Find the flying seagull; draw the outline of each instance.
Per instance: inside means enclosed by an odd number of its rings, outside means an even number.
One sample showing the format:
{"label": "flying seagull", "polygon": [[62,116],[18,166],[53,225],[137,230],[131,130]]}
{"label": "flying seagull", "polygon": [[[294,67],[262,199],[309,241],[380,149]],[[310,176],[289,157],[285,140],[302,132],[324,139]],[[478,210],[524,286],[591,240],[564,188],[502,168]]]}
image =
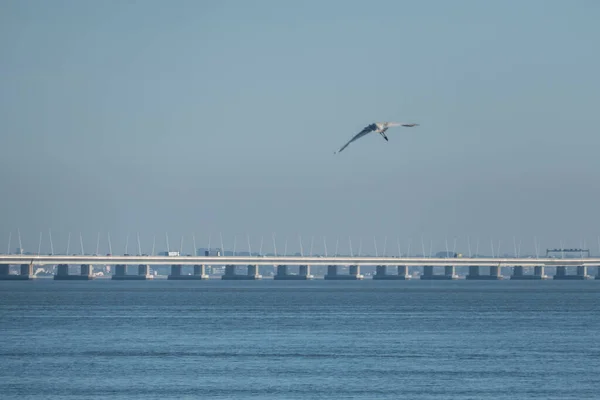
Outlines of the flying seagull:
{"label": "flying seagull", "polygon": [[338,153],[344,150],[349,144],[358,139],[371,132],[376,132],[382,135],[382,136],[387,142],[388,139],[385,133],[390,127],[401,126],[406,127],[410,127],[419,126],[419,124],[411,123],[384,122],[383,122],[375,122],[365,127],[362,131],[357,134],[351,139],[342,147],[336,152],[334,154]]}

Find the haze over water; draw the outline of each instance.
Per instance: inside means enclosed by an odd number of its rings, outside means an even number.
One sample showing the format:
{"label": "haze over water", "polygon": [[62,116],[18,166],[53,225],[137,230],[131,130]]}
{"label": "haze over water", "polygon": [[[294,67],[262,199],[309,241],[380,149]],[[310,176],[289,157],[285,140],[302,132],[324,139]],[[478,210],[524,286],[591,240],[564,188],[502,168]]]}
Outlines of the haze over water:
{"label": "haze over water", "polygon": [[0,334],[4,343],[0,348],[0,391],[3,399],[153,399],[176,398],[250,399],[447,399],[596,399],[599,393],[600,347],[598,340],[600,299],[598,281],[476,282],[463,281],[351,282],[312,281],[298,282],[257,281],[249,282],[207,281],[199,282],[118,282],[103,280],[87,282],[59,282],[42,279],[30,282],[0,282]]}

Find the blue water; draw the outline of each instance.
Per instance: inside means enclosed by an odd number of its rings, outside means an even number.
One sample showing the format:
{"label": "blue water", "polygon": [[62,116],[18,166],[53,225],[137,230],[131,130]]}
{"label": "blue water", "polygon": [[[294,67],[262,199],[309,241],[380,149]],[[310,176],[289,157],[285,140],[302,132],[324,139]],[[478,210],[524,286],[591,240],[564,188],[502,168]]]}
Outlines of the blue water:
{"label": "blue water", "polygon": [[90,282],[63,282],[41,279],[31,282],[0,282],[0,398],[5,399],[324,399],[600,399],[600,281],[568,282],[564,281],[438,282],[331,281],[287,282],[269,280],[248,282],[222,281],[185,282],[177,281],[121,282],[102,280]]}

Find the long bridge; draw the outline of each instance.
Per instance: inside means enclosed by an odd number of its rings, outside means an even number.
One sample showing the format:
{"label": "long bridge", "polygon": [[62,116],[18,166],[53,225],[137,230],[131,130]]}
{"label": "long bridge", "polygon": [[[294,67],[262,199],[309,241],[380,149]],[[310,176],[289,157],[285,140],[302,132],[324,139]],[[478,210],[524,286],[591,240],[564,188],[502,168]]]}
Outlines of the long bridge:
{"label": "long bridge", "polygon": [[[407,267],[423,267],[422,279],[456,279],[455,267],[469,267],[468,279],[503,279],[499,272],[501,267],[508,267],[514,269],[510,279],[545,279],[544,267],[556,267],[555,279],[588,279],[587,267],[598,267],[596,279],[600,279],[600,257],[560,258],[471,258],[457,257],[453,258],[413,257],[283,256],[138,256],[128,255],[30,255],[18,254],[16,255],[0,255],[0,280],[24,280],[33,278],[33,266],[56,265],[58,269],[54,279],[73,280],[85,280],[92,279],[93,265],[110,265],[115,267],[113,278],[118,280],[137,279],[151,279],[149,272],[149,265],[171,265],[171,274],[168,279],[208,279],[204,271],[206,266],[225,266],[225,273],[222,279],[260,279],[259,266],[275,266],[277,270],[274,279],[304,280],[313,278],[310,272],[310,266],[327,266],[326,279],[351,280],[361,279],[360,266],[376,266],[376,273],[372,279],[409,279]],[[69,265],[81,265],[81,273],[77,275],[69,275]],[[133,275],[126,274],[128,265],[138,265],[138,273]],[[20,265],[22,273],[15,275],[10,273],[10,265]],[[183,266],[193,266],[193,275],[184,275],[181,271]],[[236,274],[235,266],[247,266],[248,274]],[[534,267],[534,274],[524,274],[523,267]],[[290,266],[298,266],[298,274],[287,273]],[[349,274],[340,274],[338,268],[349,266]],[[434,274],[434,267],[444,267],[444,274]],[[479,272],[481,267],[489,267],[489,274],[483,275]],[[576,274],[567,274],[567,267],[576,267]],[[397,274],[387,274],[390,267],[397,267]]]}

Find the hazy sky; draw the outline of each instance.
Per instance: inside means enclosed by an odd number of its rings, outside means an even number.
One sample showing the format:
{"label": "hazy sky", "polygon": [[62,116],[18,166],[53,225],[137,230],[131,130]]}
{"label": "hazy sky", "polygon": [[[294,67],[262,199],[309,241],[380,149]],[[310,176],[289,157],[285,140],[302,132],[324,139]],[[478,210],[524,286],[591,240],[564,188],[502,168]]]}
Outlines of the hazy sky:
{"label": "hazy sky", "polygon": [[[12,249],[20,228],[26,250],[37,250],[40,230],[44,232],[42,251],[48,251],[47,229],[52,228],[55,251],[65,251],[68,232],[72,232],[71,249],[79,250],[79,231],[83,234],[87,253],[95,250],[97,231],[102,235],[101,252],[106,251],[106,233],[111,232],[114,253],[123,252],[126,234],[140,233],[145,253],[157,234],[157,247],[164,248],[165,231],[170,235],[171,247],[178,247],[180,235],[186,235],[184,246],[191,252],[191,233],[195,232],[199,247],[221,232],[228,248],[236,235],[239,249],[245,249],[247,232],[257,249],[262,234],[270,247],[273,231],[281,248],[287,236],[290,250],[298,250],[298,235],[302,235],[306,251],[312,235],[318,252],[326,235],[330,250],[340,236],[340,250],[346,251],[351,236],[355,253],[362,237],[364,252],[373,252],[373,236],[395,251],[397,236],[405,249],[410,238],[419,251],[422,236],[438,250],[457,239],[458,249],[466,252],[466,237],[480,241],[480,252],[490,253],[490,239],[504,252],[513,250],[513,236],[530,252],[536,237],[541,247],[580,246],[583,241],[597,253],[600,230],[600,52],[600,3],[593,1],[223,1],[43,1],[5,0],[0,2],[0,251],[6,251],[9,232],[13,232]],[[337,155],[332,153],[370,122],[389,120],[421,123],[420,127],[390,129],[388,143],[375,133],[362,138]]]}

